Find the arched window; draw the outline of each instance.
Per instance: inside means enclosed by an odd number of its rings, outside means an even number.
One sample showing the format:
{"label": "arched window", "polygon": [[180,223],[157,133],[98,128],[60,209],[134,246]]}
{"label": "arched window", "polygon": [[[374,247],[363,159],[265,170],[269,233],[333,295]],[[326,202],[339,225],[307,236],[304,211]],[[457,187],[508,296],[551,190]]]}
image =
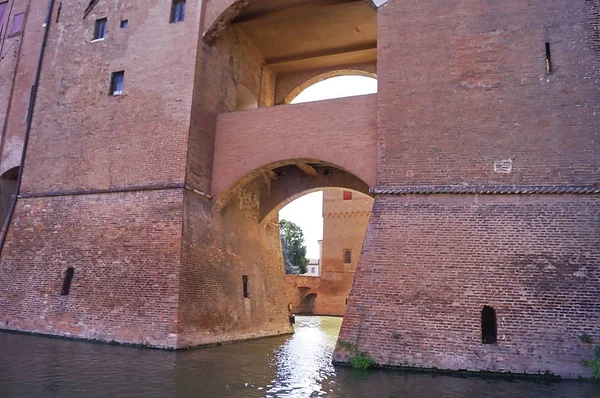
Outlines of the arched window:
{"label": "arched window", "polygon": [[65,273],[63,284],[61,292],[61,295],[69,295],[70,291],[71,284],[74,273],[74,269],[73,267],[69,267]]}
{"label": "arched window", "polygon": [[484,306],[481,312],[481,319],[482,341],[483,344],[493,344],[497,343],[497,324],[496,313],[494,308],[488,306]]}
{"label": "arched window", "polygon": [[340,98],[377,93],[377,79],[369,76],[351,75],[343,75],[326,78],[308,86],[301,86],[301,91],[295,91],[286,97],[286,102],[295,104],[330,99]]}
{"label": "arched window", "polygon": [[351,251],[349,250],[344,250],[344,263],[347,264],[351,263]]}

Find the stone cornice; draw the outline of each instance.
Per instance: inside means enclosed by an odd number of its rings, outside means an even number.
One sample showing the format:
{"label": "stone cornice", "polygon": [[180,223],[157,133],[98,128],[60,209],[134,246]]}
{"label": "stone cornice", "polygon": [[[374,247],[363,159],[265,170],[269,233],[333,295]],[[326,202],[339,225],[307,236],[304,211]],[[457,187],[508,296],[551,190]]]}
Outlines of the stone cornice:
{"label": "stone cornice", "polygon": [[600,194],[600,186],[586,185],[556,185],[534,186],[518,186],[513,186],[414,186],[392,187],[378,187],[372,188],[368,191],[374,195],[425,195],[448,194],[509,195],[552,194]]}

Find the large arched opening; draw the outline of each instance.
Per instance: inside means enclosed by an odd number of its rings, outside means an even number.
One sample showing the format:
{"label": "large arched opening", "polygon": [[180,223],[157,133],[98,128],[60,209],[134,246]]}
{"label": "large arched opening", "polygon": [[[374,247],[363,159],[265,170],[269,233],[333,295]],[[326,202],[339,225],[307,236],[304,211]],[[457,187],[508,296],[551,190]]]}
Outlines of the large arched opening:
{"label": "large arched opening", "polygon": [[[285,98],[323,80],[343,74],[375,77],[377,61],[377,12],[370,2],[341,0],[235,1],[210,0],[205,4],[202,47],[198,54],[187,162],[182,257],[181,291],[178,319],[181,346],[203,344],[290,332],[286,285],[278,221],[278,211],[296,197],[319,190],[368,196],[369,188],[375,185],[376,141],[376,95],[369,95],[288,106]],[[343,253],[338,256],[343,267]]]}

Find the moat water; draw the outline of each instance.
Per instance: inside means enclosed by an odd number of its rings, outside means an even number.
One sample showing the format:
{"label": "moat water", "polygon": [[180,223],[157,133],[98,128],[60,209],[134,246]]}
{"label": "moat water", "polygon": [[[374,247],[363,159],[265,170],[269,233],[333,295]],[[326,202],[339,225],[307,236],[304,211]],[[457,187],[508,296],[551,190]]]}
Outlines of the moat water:
{"label": "moat water", "polygon": [[253,341],[204,349],[186,351],[178,353],[5,333],[0,333],[0,397],[275,397],[525,397],[600,397],[600,383],[576,381],[545,382],[537,379],[509,379],[494,377],[456,376],[385,370],[359,371],[343,367],[334,367],[331,363],[332,352],[342,319],[326,317],[297,317],[294,335]]}

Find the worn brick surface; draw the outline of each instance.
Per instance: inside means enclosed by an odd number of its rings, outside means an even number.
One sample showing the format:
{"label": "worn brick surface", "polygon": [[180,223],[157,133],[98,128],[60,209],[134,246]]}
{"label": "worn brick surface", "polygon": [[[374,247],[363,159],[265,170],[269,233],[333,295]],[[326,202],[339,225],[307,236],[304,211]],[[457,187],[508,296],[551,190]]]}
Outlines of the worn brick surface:
{"label": "worn brick surface", "polygon": [[[136,3],[111,0],[101,0],[84,20],[83,12],[90,1],[79,0],[62,6],[60,16],[57,23],[58,3],[55,7],[45,57],[24,176],[23,194],[54,191],[109,188],[183,182],[189,127],[196,48],[196,42],[185,38],[197,36],[200,10],[196,1],[188,1],[185,22],[169,24],[170,4],[159,0],[145,1],[143,7]],[[110,96],[108,92],[111,72],[125,70],[124,96]],[[92,42],[95,19],[108,18],[105,40]],[[121,19],[129,19],[129,26],[125,29],[119,29]]]}
{"label": "worn brick surface", "polygon": [[[236,196],[239,200],[229,204],[220,211],[211,211],[210,201],[191,193],[186,194],[185,205],[183,250],[182,254],[179,319],[180,347],[214,343],[288,333],[292,331],[288,318],[283,263],[278,224],[260,225],[258,218],[260,198],[258,189],[251,184]],[[249,299],[243,296],[242,275],[248,275]]]}
{"label": "worn brick surface", "polygon": [[[285,105],[224,114],[219,117],[217,127],[218,135],[216,140],[212,193],[217,199],[237,181],[253,171],[278,162],[299,159],[330,163],[355,175],[371,186],[375,183],[375,170],[376,94],[292,105]],[[282,134],[282,126],[285,126],[285,134]],[[280,141],[285,136],[285,145]]]}
{"label": "worn brick surface", "polygon": [[[176,347],[178,294],[182,223],[182,191],[164,190],[150,192],[23,199],[19,203],[0,264],[0,284],[2,291],[0,298],[0,327],[7,329],[167,347]],[[74,267],[74,273],[70,294],[65,296],[60,295],[65,273],[68,267]]]}
{"label": "worn brick surface", "polygon": [[[595,149],[600,135],[599,106],[600,38],[598,34],[598,1],[575,0],[541,1],[493,1],[471,0],[451,1],[391,0],[378,11],[378,78],[379,82],[378,125],[378,186],[394,186],[404,184],[536,184],[595,183],[598,179],[600,157]],[[512,171],[506,174],[494,172],[494,162],[512,160]],[[553,73],[546,74],[545,42],[551,43]]]}
{"label": "worn brick surface", "polygon": [[[170,2],[100,0],[88,18],[81,18],[89,0],[76,0],[54,10],[26,162],[22,193],[1,259],[0,327],[173,347],[183,347],[287,332],[285,291],[276,226],[260,222],[270,186],[258,175],[270,161],[286,167],[299,158],[338,165],[371,186],[434,185],[597,184],[600,158],[597,154],[600,62],[599,5],[597,0],[517,1],[456,0],[450,1],[390,0],[378,10],[378,95],[234,113],[238,86],[246,86],[264,108],[306,76],[276,76],[242,33],[226,24],[248,0],[187,0],[185,22],[169,24]],[[491,369],[533,373],[548,371],[567,376],[590,375],[580,364],[592,350],[578,341],[584,332],[599,340],[598,203],[596,196],[508,196],[377,196],[340,337],[354,342],[381,363],[461,369]],[[3,122],[1,172],[17,164],[24,119],[46,5],[39,2],[28,14],[24,35],[2,38],[0,112]],[[493,305],[498,312],[499,344],[481,345],[479,316],[482,305]],[[125,95],[113,98],[107,94],[111,72],[125,70]],[[58,293],[65,268],[72,264],[77,269],[70,297]],[[91,44],[95,18],[108,17],[107,39]],[[241,298],[241,274],[250,276],[250,299]],[[553,72],[545,70],[545,42],[552,44]],[[221,35],[209,44],[198,36],[212,27]],[[83,190],[104,190],[105,194],[76,196]],[[120,19],[129,19],[129,28],[118,29]],[[231,194],[224,203],[217,200],[226,190]]]}
{"label": "worn brick surface", "polygon": [[[0,130],[2,134],[0,171],[0,175],[8,170],[19,165],[25,131],[25,123],[31,88],[34,83],[35,70],[41,46],[42,26],[47,11],[46,7],[30,6],[30,1],[22,1],[8,0],[7,5],[7,11],[4,17],[4,24],[0,36]],[[13,18],[18,13],[25,13],[22,31],[16,34],[10,34]]]}
{"label": "worn brick surface", "polygon": [[[589,334],[597,340],[600,332],[598,299],[600,295],[600,256],[598,252],[600,212],[598,201],[593,198],[570,196],[440,196],[377,197],[340,338],[355,343],[382,364],[427,367],[446,369],[492,370],[535,373],[548,371],[568,377],[589,376],[590,370],[580,364],[580,360],[589,358],[591,346],[580,343],[580,335]],[[498,344],[481,345],[481,311],[484,305],[494,306],[498,319]],[[337,359],[344,359],[343,352],[337,351]]]}

